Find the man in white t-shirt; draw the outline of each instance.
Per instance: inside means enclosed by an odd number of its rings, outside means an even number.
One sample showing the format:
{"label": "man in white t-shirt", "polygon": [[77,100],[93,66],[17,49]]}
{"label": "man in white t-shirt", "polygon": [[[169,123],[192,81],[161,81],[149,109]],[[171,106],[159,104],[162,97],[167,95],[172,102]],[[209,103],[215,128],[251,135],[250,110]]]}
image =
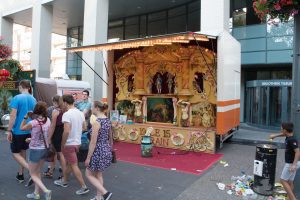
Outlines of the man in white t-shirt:
{"label": "man in white t-shirt", "polygon": [[77,190],[76,194],[80,195],[89,192],[89,190],[84,182],[82,174],[78,166],[77,153],[81,144],[82,130],[86,130],[85,118],[83,113],[77,109],[74,105],[74,100],[72,95],[63,95],[63,100],[64,104],[67,108],[67,112],[64,113],[62,117],[62,121],[64,124],[64,130],[62,140],[62,152],[64,156],[68,166],[62,166],[63,172],[63,178],[58,180],[54,181],[54,184],[64,187],[68,187],[68,178],[71,171],[72,171],[77,179],[81,186],[81,189]]}

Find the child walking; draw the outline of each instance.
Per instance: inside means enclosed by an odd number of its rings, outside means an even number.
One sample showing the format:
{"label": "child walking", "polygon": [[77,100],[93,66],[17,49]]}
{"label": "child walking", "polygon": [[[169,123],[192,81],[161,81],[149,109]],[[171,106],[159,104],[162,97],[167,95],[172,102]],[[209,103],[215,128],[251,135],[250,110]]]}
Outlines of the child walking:
{"label": "child walking", "polygon": [[294,137],[293,130],[293,123],[285,122],[287,123],[282,123],[281,128],[281,133],[279,134],[272,134],[268,137],[272,140],[277,137],[286,137],[285,142],[286,149],[285,152],[285,164],[280,178],[281,182],[287,193],[288,199],[291,200],[297,200],[293,191],[294,187],[293,181],[294,181],[296,175],[296,171],[300,168],[300,161],[298,161],[300,156],[299,148],[297,139]]}
{"label": "child walking", "polygon": [[[50,126],[50,121],[47,115],[47,104],[44,102],[38,102],[34,108],[33,114],[30,112],[25,115],[23,120],[21,123],[21,130],[25,131],[26,130],[31,130],[31,137],[29,147],[30,151],[29,152],[29,170],[31,177],[35,184],[35,189],[33,193],[27,195],[26,197],[30,199],[40,199],[39,189],[40,189],[44,192],[46,200],[51,200],[51,190],[48,190],[46,186],[43,183],[41,179],[41,169],[44,163],[44,159],[46,152],[48,140],[48,130]],[[34,119],[26,124],[28,117]]]}

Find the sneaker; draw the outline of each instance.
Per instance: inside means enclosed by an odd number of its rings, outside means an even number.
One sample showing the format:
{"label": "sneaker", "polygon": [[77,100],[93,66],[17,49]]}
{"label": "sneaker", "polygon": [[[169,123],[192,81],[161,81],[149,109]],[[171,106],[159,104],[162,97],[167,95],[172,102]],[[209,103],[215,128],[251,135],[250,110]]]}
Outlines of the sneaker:
{"label": "sneaker", "polygon": [[112,194],[111,192],[107,192],[107,193],[103,195],[103,200],[109,200],[111,198]]}
{"label": "sneaker", "polygon": [[51,190],[47,190],[49,191],[45,192],[45,200],[51,200],[51,196],[52,192]]}
{"label": "sneaker", "polygon": [[89,190],[86,186],[85,188],[82,188],[76,191],[76,194],[79,195],[85,194],[89,192]]}
{"label": "sneaker", "polygon": [[63,187],[68,187],[68,184],[63,182],[63,179],[57,179],[59,180],[55,180],[54,183],[56,185]]}
{"label": "sneaker", "polygon": [[61,176],[58,176],[57,180],[58,180],[63,178],[63,175],[59,175]]}
{"label": "sneaker", "polygon": [[30,186],[34,183],[31,177],[30,177],[27,182],[25,186],[25,187],[29,187]]}
{"label": "sneaker", "polygon": [[40,199],[40,195],[39,194],[31,193],[32,194],[28,194],[25,196],[29,199],[36,199],[36,200]]}
{"label": "sneaker", "polygon": [[22,174],[21,176],[18,172],[16,178],[17,179],[19,183],[23,183],[24,181],[24,175]]}
{"label": "sneaker", "polygon": [[[93,198],[89,200],[98,200],[96,196]],[[104,200],[102,196],[100,200]]]}

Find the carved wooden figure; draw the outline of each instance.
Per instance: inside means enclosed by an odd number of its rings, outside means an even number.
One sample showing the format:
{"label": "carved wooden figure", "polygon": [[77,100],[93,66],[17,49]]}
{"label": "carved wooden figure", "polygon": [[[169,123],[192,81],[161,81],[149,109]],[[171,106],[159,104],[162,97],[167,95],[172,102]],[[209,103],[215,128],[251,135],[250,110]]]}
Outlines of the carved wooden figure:
{"label": "carved wooden figure", "polygon": [[134,113],[135,117],[135,121],[140,123],[143,122],[142,111],[142,107],[143,103],[142,101],[138,99],[135,99],[131,101],[132,105],[133,103],[135,107]]}
{"label": "carved wooden figure", "polygon": [[162,75],[158,74],[156,80],[155,84],[156,84],[157,93],[160,94],[161,94],[162,86],[162,81],[163,81],[161,76]]}
{"label": "carved wooden figure", "polygon": [[189,121],[189,110],[190,102],[185,101],[181,100],[180,99],[177,103],[177,106],[178,104],[181,108],[181,117],[180,122],[181,120],[181,126],[185,127],[189,127],[190,126]]}

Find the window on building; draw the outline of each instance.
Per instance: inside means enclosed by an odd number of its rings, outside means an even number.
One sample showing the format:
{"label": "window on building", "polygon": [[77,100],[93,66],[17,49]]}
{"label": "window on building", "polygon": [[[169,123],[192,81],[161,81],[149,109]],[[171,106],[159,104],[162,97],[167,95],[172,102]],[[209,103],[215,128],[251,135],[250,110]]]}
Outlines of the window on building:
{"label": "window on building", "polygon": [[[144,13],[140,15],[132,16],[125,17],[121,19],[110,20],[108,24],[108,39],[119,38],[120,40],[138,38],[142,38],[148,36],[162,35],[169,33],[176,33],[188,31],[200,31],[200,0],[193,0],[188,3],[167,9],[155,12],[149,13]],[[67,53],[67,72],[70,78],[79,80],[81,79],[82,61],[76,54],[72,53]],[[76,27],[72,28],[69,28],[67,32],[67,47],[77,47],[82,45],[83,37],[83,27]]]}
{"label": "window on building", "polygon": [[233,11],[233,17],[232,15],[233,21],[233,27],[245,26],[246,24],[247,8],[240,8],[242,9],[237,9]]}
{"label": "window on building", "polygon": [[182,32],[186,31],[186,27],[187,23],[186,18],[186,6],[181,6],[169,10],[168,13],[168,33],[175,33]]}
{"label": "window on building", "polygon": [[[76,53],[67,52],[67,64],[66,73],[68,74],[70,79],[77,80],[81,80],[82,61],[79,56],[83,57],[82,56],[82,52],[78,52],[78,56]],[[83,27],[76,27],[72,28],[69,28],[67,32],[67,47],[75,47],[82,46],[83,36]]]}
{"label": "window on building", "polygon": [[195,1],[189,4],[188,5],[188,17],[187,15],[188,20],[187,25],[188,25],[187,30],[190,31],[199,31],[200,29],[200,7],[201,5],[200,1]]}
{"label": "window on building", "polygon": [[138,38],[139,36],[139,16],[134,16],[136,17],[129,17],[125,19],[125,38],[127,39]]}
{"label": "window on building", "polygon": [[124,39],[124,27],[123,20],[117,20],[109,22],[108,29],[108,39],[116,38],[120,38],[121,40]]}
{"label": "window on building", "polygon": [[[239,11],[244,9],[245,13],[246,13],[246,20],[245,25],[260,24],[261,22],[261,21],[257,16],[254,11],[253,6],[253,0],[230,0],[230,15],[232,18],[237,14],[239,15],[238,19],[237,16],[235,17],[237,22],[237,26],[241,26],[240,20],[239,17],[241,17]],[[245,12],[245,7],[247,10]],[[238,11],[238,12],[235,11],[239,10]],[[235,26],[235,24],[232,25]]]}
{"label": "window on building", "polygon": [[139,37],[146,37],[147,35],[147,15],[143,15],[141,16],[140,17],[140,27],[139,32],[140,30],[139,34],[140,33]]}
{"label": "window on building", "polygon": [[165,34],[167,33],[167,29],[166,12],[164,11],[160,12],[153,13],[148,15],[148,35],[160,35]]}
{"label": "window on building", "polygon": [[145,13],[141,15],[133,16],[126,17],[121,19],[115,20],[109,22],[108,33],[108,39],[114,38],[127,39],[139,38],[149,36],[160,35],[170,33],[175,33],[189,31],[200,31],[200,0],[195,0],[188,3],[168,9],[150,13]]}

